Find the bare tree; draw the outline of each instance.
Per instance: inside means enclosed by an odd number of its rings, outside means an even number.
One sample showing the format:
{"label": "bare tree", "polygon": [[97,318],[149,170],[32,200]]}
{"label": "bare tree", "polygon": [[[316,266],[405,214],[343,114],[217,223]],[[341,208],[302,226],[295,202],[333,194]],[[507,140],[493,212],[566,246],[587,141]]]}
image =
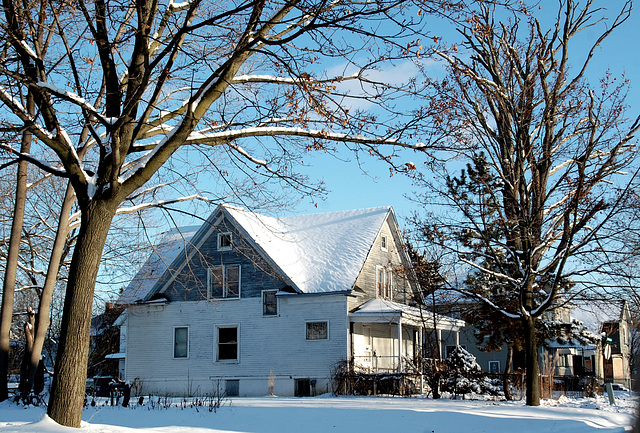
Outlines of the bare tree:
{"label": "bare tree", "polygon": [[[244,189],[267,200],[269,182],[285,185],[302,194],[313,190],[293,169],[306,150],[331,150],[331,143],[344,143],[388,159],[394,150],[384,150],[384,145],[425,149],[411,142],[427,112],[396,109],[393,102],[419,91],[414,81],[406,88],[386,85],[367,71],[381,64],[416,57],[423,48],[416,35],[421,33],[430,3],[418,8],[411,2],[396,0],[371,2],[285,1],[279,2],[251,1],[220,4],[194,0],[181,3],[138,0],[128,3],[78,1],[19,3],[5,1],[2,28],[4,46],[0,83],[0,99],[12,122],[33,134],[42,149],[26,153],[5,144],[5,150],[53,175],[67,177],[75,193],[80,214],[80,224],[69,273],[54,379],[48,410],[50,417],[64,425],[79,427],[84,393],[91,310],[101,254],[113,219],[125,202],[138,206],[158,189],[141,189],[146,184],[160,186],[164,175],[188,170],[193,161],[179,162],[180,154],[206,162],[222,184],[245,174]],[[27,92],[33,93],[36,109],[32,115],[21,102]],[[325,68],[342,71],[335,74],[324,73]],[[451,2],[433,2],[444,7]]]}
{"label": "bare tree", "polygon": [[[433,105],[443,108],[436,121],[443,137],[459,145],[464,159],[469,161],[483,151],[488,176],[475,176],[476,187],[458,188],[464,180],[451,176],[433,181],[426,176],[421,178],[426,188],[423,203],[442,203],[446,209],[423,220],[422,230],[428,238],[453,252],[459,261],[461,274],[482,274],[503,292],[505,302],[464,286],[456,287],[462,292],[483,302],[506,319],[519,321],[522,328],[526,358],[526,401],[528,405],[540,405],[537,322],[562,299],[568,300],[580,292],[598,288],[598,279],[606,264],[623,252],[612,217],[620,210],[632,176],[624,173],[635,170],[633,135],[639,128],[640,118],[629,121],[625,113],[625,95],[627,83],[604,72],[599,83],[589,83],[585,75],[597,47],[630,16],[631,2],[623,3],[620,14],[605,22],[591,0],[582,4],[569,0],[562,0],[555,19],[548,28],[527,9],[513,13],[502,10],[490,2],[479,2],[477,10],[462,12],[467,24],[461,29],[462,43],[439,52],[449,71],[447,78],[433,83]],[[582,30],[603,29],[583,58],[570,54],[574,37]]]}

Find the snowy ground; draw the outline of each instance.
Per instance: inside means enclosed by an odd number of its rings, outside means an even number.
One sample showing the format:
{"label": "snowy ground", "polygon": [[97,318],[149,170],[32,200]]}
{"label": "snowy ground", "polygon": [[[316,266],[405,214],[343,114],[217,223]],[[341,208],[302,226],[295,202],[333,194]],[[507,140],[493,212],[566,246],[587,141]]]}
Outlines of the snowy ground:
{"label": "snowy ground", "polygon": [[[225,401],[222,407],[210,412],[208,406],[191,407],[192,398],[169,407],[152,407],[147,400],[142,407],[125,408],[102,405],[85,408],[81,432],[94,433],[228,433],[323,433],[330,432],[369,433],[388,432],[417,433],[501,432],[534,433],[558,432],[565,433],[602,433],[631,431],[637,399],[625,393],[617,397],[616,406],[612,406],[602,397],[595,399],[570,399],[546,400],[541,407],[527,407],[521,402],[507,402],[389,397],[345,397],[287,398],[275,397],[253,398],[235,398]],[[45,416],[43,407],[22,407],[5,401],[0,406],[0,431],[8,433],[61,433],[79,430],[61,427]]]}

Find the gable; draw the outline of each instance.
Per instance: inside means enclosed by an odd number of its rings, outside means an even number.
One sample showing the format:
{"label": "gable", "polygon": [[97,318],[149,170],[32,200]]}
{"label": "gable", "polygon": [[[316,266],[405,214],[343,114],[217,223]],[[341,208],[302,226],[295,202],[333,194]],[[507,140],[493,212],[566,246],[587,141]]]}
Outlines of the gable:
{"label": "gable", "polygon": [[412,302],[417,280],[415,276],[399,228],[392,212],[390,212],[385,219],[367,256],[365,263],[360,272],[356,281],[358,298],[350,303],[354,306],[366,301],[381,297],[377,292],[378,269],[382,269],[391,274],[391,296],[381,295],[385,299],[406,304]]}
{"label": "gable", "polygon": [[[207,289],[207,269],[226,263],[237,263],[243,266],[243,281],[248,280],[250,275],[245,274],[245,266],[252,272],[251,279],[274,288],[292,287],[295,291],[303,293],[325,293],[348,292],[353,288],[374,243],[378,239],[381,228],[388,219],[395,221],[391,208],[385,207],[280,218],[267,217],[246,210],[228,206],[219,206],[193,237],[188,247],[175,255],[175,260],[153,284],[153,289],[147,292],[146,301],[156,294],[167,294],[169,299],[176,298],[188,300],[201,299]],[[229,231],[243,249],[234,248],[225,252],[217,251],[218,235]],[[392,241],[397,234],[390,233]]]}
{"label": "gable", "polygon": [[234,279],[237,286],[232,289],[235,298],[241,297],[248,298],[261,296],[262,290],[283,290],[290,284],[282,273],[270,263],[236,222],[224,212],[218,212],[213,215],[195,238],[190,246],[171,266],[160,281],[156,284],[155,291],[164,295],[170,300],[196,301],[206,299],[217,299],[228,297],[223,290],[222,278]]}

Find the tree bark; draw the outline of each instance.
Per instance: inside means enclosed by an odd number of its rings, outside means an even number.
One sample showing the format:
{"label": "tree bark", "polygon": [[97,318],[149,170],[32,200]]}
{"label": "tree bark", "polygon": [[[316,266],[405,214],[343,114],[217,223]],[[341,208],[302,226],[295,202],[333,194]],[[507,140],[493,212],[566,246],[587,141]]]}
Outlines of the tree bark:
{"label": "tree bark", "polygon": [[39,302],[38,313],[36,317],[35,332],[33,347],[29,361],[28,376],[26,379],[24,391],[29,394],[32,390],[38,368],[41,362],[42,351],[50,323],[50,307],[56,283],[58,279],[58,274],[63,257],[69,232],[69,217],[74,201],[74,190],[69,182],[60,213],[57,231],[51,253],[45,282]]}
{"label": "tree bark", "polygon": [[62,425],[80,428],[85,393],[90,336],[91,319],[95,285],[100,263],[102,252],[117,205],[105,200],[91,200],[83,209],[80,230],[72,258],[62,317],[60,338],[57,353],[54,378],[48,408],[48,414],[53,420]]}
{"label": "tree bark", "polygon": [[525,342],[525,352],[526,390],[526,405],[531,406],[540,406],[540,391],[539,368],[538,351],[535,327],[535,319],[529,316],[523,319],[524,324]]}
{"label": "tree bark", "polygon": [[31,307],[28,307],[27,315],[27,319],[24,326],[24,351],[22,359],[21,366],[19,389],[19,396],[26,405],[29,401],[28,396],[29,392],[27,389],[27,381],[30,357],[33,350],[35,319],[35,313]]}
{"label": "tree bark", "polygon": [[[14,301],[14,295],[16,279],[24,217],[27,189],[28,162],[23,160],[18,162],[16,185],[16,192],[13,217],[3,285],[2,303],[0,309],[0,402],[8,399],[8,385],[7,381],[10,350],[10,332],[12,324]],[[32,136],[30,132],[23,132],[21,146],[21,152],[26,154],[30,152]],[[27,109],[30,113],[34,113],[34,101],[30,92],[27,98]]]}
{"label": "tree bark", "polygon": [[512,400],[513,398],[510,391],[510,376],[513,357],[513,345],[508,343],[507,348],[507,356],[505,364],[503,380],[503,386],[505,398],[508,401]]}

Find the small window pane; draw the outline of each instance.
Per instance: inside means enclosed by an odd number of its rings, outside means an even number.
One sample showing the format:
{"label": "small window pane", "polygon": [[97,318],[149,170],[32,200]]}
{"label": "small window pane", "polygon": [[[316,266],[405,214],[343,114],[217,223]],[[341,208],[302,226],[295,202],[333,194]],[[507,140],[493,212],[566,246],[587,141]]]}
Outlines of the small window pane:
{"label": "small window pane", "polygon": [[320,340],[328,338],[328,331],[327,322],[308,322],[306,328],[306,340]]}
{"label": "small window pane", "polygon": [[232,245],[232,234],[230,233],[219,233],[218,236],[218,249],[221,250],[226,250],[231,249]]}
{"label": "small window pane", "polygon": [[231,297],[235,298],[239,297],[240,289],[240,265],[232,265],[230,266],[225,266],[225,297]]}
{"label": "small window pane", "polygon": [[218,328],[218,360],[237,360],[237,327],[232,328]]}
{"label": "small window pane", "polygon": [[264,291],[263,294],[263,315],[277,315],[277,302],[276,291]]}
{"label": "small window pane", "polygon": [[228,397],[235,397],[239,396],[239,380],[226,380],[226,388],[225,395]]}
{"label": "small window pane", "polygon": [[188,328],[186,327],[174,328],[174,358],[186,358],[188,355]]}
{"label": "small window pane", "polygon": [[214,298],[218,298],[223,296],[223,284],[224,280],[223,273],[223,266],[217,266],[210,268],[210,297]]}

